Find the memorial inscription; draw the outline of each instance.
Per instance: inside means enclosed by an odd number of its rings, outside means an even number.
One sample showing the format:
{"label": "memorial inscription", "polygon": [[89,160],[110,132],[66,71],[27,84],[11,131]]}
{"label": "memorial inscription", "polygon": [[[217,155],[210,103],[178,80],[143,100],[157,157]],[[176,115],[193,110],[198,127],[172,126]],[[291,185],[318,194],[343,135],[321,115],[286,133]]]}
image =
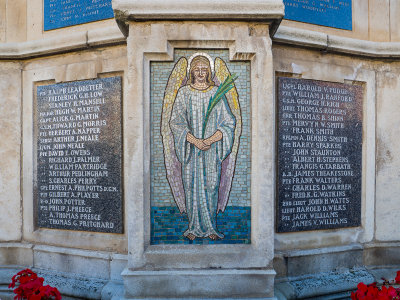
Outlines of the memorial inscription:
{"label": "memorial inscription", "polygon": [[105,19],[109,19],[114,17],[111,0],[44,0],[43,7],[44,5],[44,29],[45,31],[81,24]]}
{"label": "memorial inscription", "polygon": [[342,29],[348,30],[352,30],[352,0],[284,0],[285,8],[285,19],[320,25]]}
{"label": "memorial inscription", "polygon": [[106,78],[49,85],[37,87],[36,102],[37,111],[35,121],[36,151],[36,168],[37,180],[35,186],[35,198],[37,202],[38,216],[37,221],[38,227],[61,229],[119,233],[123,232],[121,170],[121,77],[116,77]]}
{"label": "memorial inscription", "polygon": [[278,183],[277,232],[291,232],[309,230],[329,229],[359,226],[361,221],[361,167],[362,145],[362,86],[319,81],[280,77],[278,92],[278,116],[279,120],[278,139]]}

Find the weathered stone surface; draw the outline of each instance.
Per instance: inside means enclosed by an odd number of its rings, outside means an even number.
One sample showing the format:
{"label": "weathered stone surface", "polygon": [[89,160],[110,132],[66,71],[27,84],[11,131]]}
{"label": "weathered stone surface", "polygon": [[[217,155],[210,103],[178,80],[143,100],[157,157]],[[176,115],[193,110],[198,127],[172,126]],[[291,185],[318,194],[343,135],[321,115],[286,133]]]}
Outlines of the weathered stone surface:
{"label": "weathered stone surface", "polygon": [[399,131],[400,121],[399,117],[400,107],[400,103],[397,96],[400,91],[400,80],[397,72],[379,72],[377,75],[377,82],[378,90],[377,95],[378,99],[377,108],[377,153],[376,162],[377,166],[376,179],[376,239],[380,241],[398,241],[400,238],[400,203],[399,199],[400,189],[399,181],[400,173],[400,162]]}
{"label": "weathered stone surface", "polygon": [[390,10],[390,0],[369,0],[369,40],[384,42],[382,41],[390,41],[390,26],[391,20],[390,22],[391,17]]}
{"label": "weathered stone surface", "polygon": [[131,271],[125,270],[123,274],[124,280],[126,298],[135,297],[140,298],[144,297],[165,298],[182,298],[186,299],[194,297],[203,298],[225,298],[229,299],[236,298],[257,298],[268,299],[273,296],[273,279],[275,272],[267,270],[190,270],[178,271],[174,270],[160,271]]}
{"label": "weathered stone surface", "polygon": [[361,222],[361,182],[362,134],[362,88],[357,86],[326,82],[280,77],[279,82],[278,100],[279,118],[278,141],[278,197],[277,232],[287,232],[336,228],[360,226]]}
{"label": "weathered stone surface", "polygon": [[105,232],[123,233],[122,202],[121,161],[122,157],[121,132],[121,77],[112,77],[87,81],[78,81],[53,85],[45,85],[37,87],[37,105],[35,135],[37,143],[37,167],[36,196],[38,208],[38,227]]}
{"label": "weathered stone surface", "polygon": [[359,282],[363,282],[367,284],[374,282],[374,277],[364,268],[354,268],[350,269],[343,269],[331,272],[320,273],[317,275],[313,275],[304,277],[292,278],[291,280],[277,284],[276,287],[277,295],[279,300],[310,299],[348,299],[350,296],[350,291],[354,290]]}
{"label": "weathered stone surface", "polygon": [[21,209],[20,178],[21,173],[20,171],[21,163],[20,165],[21,123],[21,67],[19,63],[3,63],[0,66],[0,225],[0,241],[12,241],[19,240],[21,236],[22,219],[20,209]]}

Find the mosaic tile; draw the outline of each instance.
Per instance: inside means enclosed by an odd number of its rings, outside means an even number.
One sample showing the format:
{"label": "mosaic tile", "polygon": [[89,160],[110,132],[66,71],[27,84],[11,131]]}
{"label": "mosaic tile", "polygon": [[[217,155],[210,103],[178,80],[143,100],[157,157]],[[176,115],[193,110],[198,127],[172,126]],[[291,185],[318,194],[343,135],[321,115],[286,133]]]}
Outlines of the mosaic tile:
{"label": "mosaic tile", "polygon": [[[212,125],[222,118],[231,125],[227,127],[218,127],[222,133],[222,139],[211,145],[216,147],[216,153],[220,153],[218,149],[228,149],[221,165],[208,163],[214,159],[211,155],[212,151],[199,151],[195,166],[203,166],[208,182],[207,186],[211,186],[210,182],[215,182],[221,193],[221,186],[229,186],[229,177],[218,174],[233,174],[233,178],[226,210],[224,214],[215,214],[217,207],[212,206],[215,201],[209,200],[219,196],[207,190],[204,195],[202,184],[202,175],[189,175],[194,170],[175,166],[181,166],[180,162],[186,151],[186,130],[181,133],[185,138],[181,148],[177,149],[177,133],[182,126],[179,121],[186,116],[182,113],[188,106],[184,99],[190,99],[190,106],[196,113],[203,111],[199,115],[193,114],[190,125],[191,131],[195,130],[194,124],[198,124],[197,131],[194,136],[198,138],[201,133],[206,134],[201,128],[207,108],[203,108],[204,103],[209,103],[209,98],[216,94],[220,82],[201,93],[187,85],[180,88],[186,74],[187,59],[179,59],[184,56],[188,59],[198,50],[175,50],[175,62],[151,62],[151,192],[152,220],[151,243],[230,243],[248,243],[250,239],[250,214],[246,214],[241,210],[237,210],[234,216],[226,212],[234,207],[242,207],[250,211],[250,155],[251,151],[250,132],[250,62],[229,62],[228,50],[211,50],[205,51],[216,65],[216,78],[225,79],[228,73],[223,67],[225,62],[228,70],[239,77],[235,80],[239,103],[230,89],[224,101],[220,101],[211,112],[209,121],[211,125],[206,126],[205,131],[210,130],[205,137],[213,133]],[[210,235],[209,231],[218,226],[219,219],[231,222],[224,232],[221,240],[215,241],[197,238],[193,241],[185,240],[182,235],[188,228],[189,219],[193,220],[189,226],[198,221],[205,235]],[[238,219],[247,221],[248,226],[238,227]],[[195,206],[205,207],[207,211],[191,209],[191,202]],[[189,208],[190,218],[186,213],[180,214],[179,210],[184,211]],[[235,130],[242,124],[241,134]],[[197,190],[187,188],[191,183]],[[237,151],[236,163],[233,158]],[[199,238],[201,233],[194,233]],[[182,178],[188,179],[185,184]],[[185,199],[194,199],[191,201],[185,201]],[[165,215],[170,210],[170,216]],[[237,228],[238,234],[233,234]],[[162,209],[153,211],[157,207]],[[229,140],[230,133],[233,137]],[[214,174],[215,165],[217,169]],[[228,181],[224,183],[226,177]],[[197,212],[199,216],[193,214]]]}

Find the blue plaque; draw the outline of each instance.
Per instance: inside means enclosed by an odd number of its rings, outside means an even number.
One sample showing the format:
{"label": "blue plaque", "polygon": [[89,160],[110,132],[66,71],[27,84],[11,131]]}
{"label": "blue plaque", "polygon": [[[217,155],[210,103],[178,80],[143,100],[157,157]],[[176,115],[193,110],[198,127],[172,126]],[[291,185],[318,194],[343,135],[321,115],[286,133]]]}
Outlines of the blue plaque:
{"label": "blue plaque", "polygon": [[111,0],[44,0],[44,30],[46,31],[90,22],[112,18],[114,17]]}
{"label": "blue plaque", "polygon": [[348,30],[352,30],[352,0],[283,0],[285,5],[285,19],[320,25]]}

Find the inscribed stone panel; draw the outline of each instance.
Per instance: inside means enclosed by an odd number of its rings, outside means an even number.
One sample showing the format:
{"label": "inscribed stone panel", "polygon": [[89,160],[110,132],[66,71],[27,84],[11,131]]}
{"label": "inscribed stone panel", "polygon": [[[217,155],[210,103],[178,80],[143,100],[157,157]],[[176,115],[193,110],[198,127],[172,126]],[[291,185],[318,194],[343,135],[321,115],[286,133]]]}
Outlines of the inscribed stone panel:
{"label": "inscribed stone panel", "polygon": [[35,117],[35,127],[34,134],[36,142],[36,167],[35,198],[37,205],[37,227],[47,228],[119,233],[123,232],[121,168],[121,77],[112,77],[99,79],[38,86],[36,98],[37,111]]}
{"label": "inscribed stone panel", "polygon": [[279,120],[278,135],[278,177],[277,232],[289,232],[338,228],[360,226],[361,220],[362,130],[362,86],[320,81],[280,77],[278,92],[278,116]]}

